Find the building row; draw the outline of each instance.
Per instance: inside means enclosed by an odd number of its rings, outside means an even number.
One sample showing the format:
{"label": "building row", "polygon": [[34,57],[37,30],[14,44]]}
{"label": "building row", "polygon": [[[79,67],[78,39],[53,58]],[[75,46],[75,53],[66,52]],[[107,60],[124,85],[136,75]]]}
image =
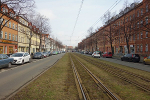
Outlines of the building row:
{"label": "building row", "polygon": [[[9,8],[8,6],[4,4],[4,5],[1,6],[0,19],[0,26],[1,24],[0,33],[0,54],[8,54],[18,52],[29,52],[29,46],[30,48],[30,53],[32,53],[40,51],[52,51],[58,49],[57,44],[56,46],[56,42],[54,39],[50,38],[50,35],[48,34],[44,34],[40,33],[40,32],[39,28],[38,28],[30,22],[29,22],[22,17],[20,16],[15,16],[15,14],[14,10]],[[40,47],[40,41],[42,45]],[[40,49],[42,50],[39,50]]]}
{"label": "building row", "polygon": [[82,42],[78,43],[78,48],[81,50],[92,51],[96,51],[96,50],[104,52],[113,52],[113,54],[122,53],[124,54],[129,53],[136,53],[144,56],[146,55],[150,55],[150,0],[143,0],[142,2],[138,3],[133,3],[129,6],[127,7],[118,14],[117,15],[112,17],[108,20],[106,21],[105,25],[104,25],[97,30],[97,31],[93,33],[92,32],[90,36],[82,40]]}

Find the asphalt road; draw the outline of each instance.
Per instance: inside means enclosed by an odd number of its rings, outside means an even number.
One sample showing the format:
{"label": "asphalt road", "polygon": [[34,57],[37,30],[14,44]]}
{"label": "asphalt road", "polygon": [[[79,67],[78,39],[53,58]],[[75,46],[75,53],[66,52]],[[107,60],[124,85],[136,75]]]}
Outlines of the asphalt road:
{"label": "asphalt road", "polygon": [[13,65],[12,68],[7,69],[3,69],[3,71],[1,68],[0,75],[0,100],[3,99],[5,99],[17,90],[22,87],[22,86],[30,81],[38,75],[45,70],[49,68],[65,54],[59,54],[57,55],[53,55],[49,57],[42,59],[32,59],[32,62],[30,63],[25,63],[27,64],[16,66],[18,65]]}
{"label": "asphalt road", "polygon": [[[123,65],[134,68],[139,69],[145,71],[150,72],[150,65],[145,65],[142,63],[136,63],[132,62],[122,61],[119,59],[111,58],[107,58],[106,58],[101,57],[96,59],[99,59],[111,62],[116,63],[122,65]],[[91,55],[87,55],[87,56],[91,56],[92,57]],[[86,55],[85,53],[84,55]]]}

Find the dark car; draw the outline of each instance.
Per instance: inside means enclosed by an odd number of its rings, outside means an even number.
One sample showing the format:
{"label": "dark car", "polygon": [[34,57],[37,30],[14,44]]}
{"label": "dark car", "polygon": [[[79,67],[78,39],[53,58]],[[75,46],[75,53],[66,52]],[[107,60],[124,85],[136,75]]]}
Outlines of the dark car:
{"label": "dark car", "polygon": [[53,54],[49,51],[47,52],[50,57],[51,55]]}
{"label": "dark car", "polygon": [[7,67],[11,67],[11,65],[14,60],[13,58],[9,58],[6,54],[0,54],[0,68]]}
{"label": "dark car", "polygon": [[101,55],[104,57],[108,57],[112,58],[112,53],[110,52],[105,52]]}
{"label": "dark car", "polygon": [[137,54],[126,54],[120,58],[122,59],[120,60],[124,61],[128,61],[139,62],[140,60],[140,56]]}
{"label": "dark car", "polygon": [[44,58],[44,54],[41,52],[36,52],[35,54],[34,52],[33,58],[40,58],[40,59]]}

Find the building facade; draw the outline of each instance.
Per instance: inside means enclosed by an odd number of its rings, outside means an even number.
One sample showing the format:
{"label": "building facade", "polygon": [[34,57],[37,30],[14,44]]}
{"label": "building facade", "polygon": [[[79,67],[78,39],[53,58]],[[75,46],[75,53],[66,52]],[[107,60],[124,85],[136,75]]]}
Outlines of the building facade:
{"label": "building facade", "polygon": [[11,54],[17,52],[18,46],[18,23],[16,19],[14,18],[15,14],[16,13],[12,10],[14,9],[8,9],[10,8],[6,5],[2,5],[1,9],[2,11],[0,14],[1,17],[0,22],[1,26],[0,41],[0,54],[2,53],[7,54]]}
{"label": "building facade", "polygon": [[121,53],[125,54],[128,53],[136,53],[141,55],[142,56],[146,56],[150,55],[150,0],[144,0],[140,3],[133,3],[129,6],[127,7],[118,14],[107,21],[104,26],[103,26],[98,30],[90,36],[82,41],[82,42],[78,44],[79,49],[90,51],[94,51],[97,50],[104,52],[111,52],[111,50],[114,54]]}

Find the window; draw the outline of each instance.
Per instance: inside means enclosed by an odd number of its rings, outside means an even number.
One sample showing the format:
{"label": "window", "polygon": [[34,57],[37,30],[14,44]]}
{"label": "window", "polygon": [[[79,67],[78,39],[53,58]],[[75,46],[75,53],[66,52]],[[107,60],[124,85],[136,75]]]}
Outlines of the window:
{"label": "window", "polygon": [[148,44],[146,44],[145,47],[145,51],[148,52]]}
{"label": "window", "polygon": [[139,22],[137,22],[137,28],[139,28]]}
{"label": "window", "polygon": [[135,14],[133,14],[133,20],[135,18]]}
{"label": "window", "polygon": [[133,41],[135,41],[135,34],[133,34]]}
{"label": "window", "polygon": [[148,17],[146,17],[145,20],[146,24],[148,24]]}
{"label": "window", "polygon": [[141,31],[141,39],[143,39],[143,33]]}
{"label": "window", "polygon": [[15,24],[13,22],[13,29],[15,29]]}
{"label": "window", "polygon": [[143,50],[143,45],[141,45],[141,53]]}
{"label": "window", "polygon": [[132,18],[130,15],[130,22]]}
{"label": "window", "polygon": [[8,9],[4,10],[7,12],[5,13],[8,13]]}
{"label": "window", "polygon": [[19,43],[20,41],[20,35],[19,37]]}
{"label": "window", "polygon": [[13,34],[12,40],[14,41],[14,36]]}
{"label": "window", "polygon": [[11,33],[9,33],[9,40],[11,40]]}
{"label": "window", "polygon": [[16,36],[16,42],[17,40],[17,34]]}
{"label": "window", "polygon": [[148,12],[148,3],[146,6],[146,12]]}
{"label": "window", "polygon": [[2,17],[0,20],[0,23],[2,23],[4,19]]}
{"label": "window", "polygon": [[3,37],[3,32],[1,30],[0,39],[4,38]]}
{"label": "window", "polygon": [[148,38],[148,31],[146,31],[146,38]]}
{"label": "window", "polygon": [[139,11],[137,11],[137,17],[139,17]]}
{"label": "window", "polygon": [[141,9],[141,17],[143,14],[143,9]]}
{"label": "window", "polygon": [[9,22],[9,28],[11,28],[11,22]]}
{"label": "window", "polygon": [[137,45],[137,52],[139,52],[139,45]]}
{"label": "window", "polygon": [[143,27],[143,20],[141,20],[141,27]]}
{"label": "window", "polygon": [[5,26],[7,26],[7,20],[5,20]]}
{"label": "window", "polygon": [[5,14],[5,7],[3,7],[3,11]]}
{"label": "window", "polygon": [[5,32],[5,39],[7,39],[7,32]]}
{"label": "window", "polygon": [[18,27],[17,26],[16,24],[16,31]]}
{"label": "window", "polygon": [[139,40],[139,32],[137,35],[137,40]]}

